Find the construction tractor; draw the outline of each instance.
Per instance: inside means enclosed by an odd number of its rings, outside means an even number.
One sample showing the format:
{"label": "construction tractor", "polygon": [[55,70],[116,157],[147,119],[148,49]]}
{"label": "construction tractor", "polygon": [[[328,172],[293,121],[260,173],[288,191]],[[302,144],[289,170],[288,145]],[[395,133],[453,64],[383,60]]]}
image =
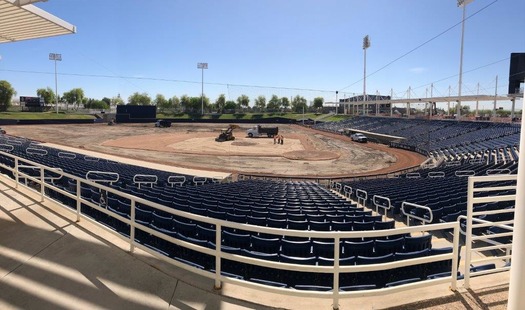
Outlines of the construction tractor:
{"label": "construction tractor", "polygon": [[239,126],[238,125],[230,124],[228,128],[227,129],[223,129],[221,130],[221,134],[214,140],[218,142],[231,141],[235,140],[235,138],[233,135],[233,130],[239,128]]}

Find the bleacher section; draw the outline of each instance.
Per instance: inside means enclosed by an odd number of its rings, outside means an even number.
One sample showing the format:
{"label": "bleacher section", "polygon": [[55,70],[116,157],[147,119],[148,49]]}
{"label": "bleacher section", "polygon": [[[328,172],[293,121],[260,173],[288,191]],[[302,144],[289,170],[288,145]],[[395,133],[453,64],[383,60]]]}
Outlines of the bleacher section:
{"label": "bleacher section", "polygon": [[[211,272],[215,270],[216,258],[152,235],[148,230],[156,231],[180,241],[213,250],[217,239],[215,225],[166,212],[137,202],[132,210],[130,197],[139,197],[174,210],[240,224],[300,231],[348,232],[391,229],[395,227],[395,221],[387,221],[313,182],[285,182],[250,180],[228,183],[215,183],[208,180],[196,180],[189,176],[175,175],[162,171],[119,163],[45,147],[34,141],[5,136],[0,140],[0,150],[24,158],[17,161],[19,170],[37,178],[42,172],[23,159],[43,164],[55,169],[43,174],[47,183],[55,185],[60,190],[44,189],[47,196],[73,209],[77,209],[77,199],[71,198],[78,194],[82,200],[80,212],[129,239],[131,232],[129,219],[148,229],[135,228],[134,233],[135,242],[175,260],[199,269]],[[295,237],[226,228],[220,232],[221,249],[226,253],[269,261],[300,265],[329,266],[334,264],[334,239]],[[373,238],[345,238],[340,241],[340,264],[345,266],[375,264],[445,253],[452,253],[452,248],[432,249],[431,234],[420,236],[403,234]],[[268,285],[307,290],[332,290],[333,279],[331,274],[282,270],[223,259],[221,272],[231,277]],[[451,270],[451,259],[395,269],[389,273],[376,271],[341,274],[340,289],[344,291],[387,287],[422,280]],[[119,192],[104,191],[86,182],[78,183],[73,179],[60,176],[61,171],[83,179],[88,178],[96,183],[102,183]],[[0,156],[0,172],[15,177],[9,169],[15,167],[15,163],[9,156]],[[185,180],[178,183],[171,179],[180,177]]]}
{"label": "bleacher section", "polygon": [[482,122],[462,122],[447,120],[433,120],[407,119],[376,117],[356,117],[340,122],[328,122],[315,125],[314,128],[327,131],[341,133],[346,129],[351,129],[395,136],[404,137],[405,141],[391,142],[391,146],[410,150],[434,157],[439,157],[448,160],[483,159],[488,163],[498,163],[511,161],[517,159],[517,146],[519,142],[520,125]]}

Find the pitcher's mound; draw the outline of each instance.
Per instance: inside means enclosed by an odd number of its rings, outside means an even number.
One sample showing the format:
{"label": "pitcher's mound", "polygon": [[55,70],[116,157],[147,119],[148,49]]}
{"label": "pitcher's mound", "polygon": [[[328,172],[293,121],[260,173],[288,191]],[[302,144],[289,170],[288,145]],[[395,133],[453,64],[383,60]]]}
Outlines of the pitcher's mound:
{"label": "pitcher's mound", "polygon": [[301,150],[303,151],[294,151],[283,153],[282,156],[288,159],[293,160],[306,160],[311,161],[330,160],[339,158],[341,155],[335,152],[325,151]]}

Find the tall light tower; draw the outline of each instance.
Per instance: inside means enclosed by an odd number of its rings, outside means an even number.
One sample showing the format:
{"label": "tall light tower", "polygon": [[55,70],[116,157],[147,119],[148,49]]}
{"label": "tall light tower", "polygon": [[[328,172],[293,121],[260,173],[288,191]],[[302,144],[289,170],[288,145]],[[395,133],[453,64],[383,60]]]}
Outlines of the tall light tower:
{"label": "tall light tower", "polygon": [[[366,98],[366,51],[370,46],[370,40],[369,35],[366,35],[363,39],[364,62],[364,69],[363,88],[363,100],[364,101],[368,100]],[[365,115],[365,104],[363,101],[363,111],[363,115]],[[368,107],[366,107],[366,115],[368,111]]]}
{"label": "tall light tower", "polygon": [[57,61],[61,61],[62,59],[62,58],[61,54],[54,53],[50,53],[49,56],[49,60],[53,60],[54,61],[55,77],[55,96],[56,112],[58,115],[58,98],[57,73]]}
{"label": "tall light tower", "polygon": [[460,54],[459,78],[458,87],[458,95],[457,108],[456,112],[457,116],[456,119],[460,119],[461,117],[461,105],[462,85],[463,63],[464,38],[465,22],[466,12],[466,8],[467,4],[471,3],[473,0],[457,0],[457,6],[463,8],[462,19],[461,41]]}
{"label": "tall light tower", "polygon": [[203,83],[204,69],[208,69],[208,63],[198,63],[197,66],[198,69],[201,69],[202,73],[201,80],[201,114],[204,115],[204,98],[203,87]]}

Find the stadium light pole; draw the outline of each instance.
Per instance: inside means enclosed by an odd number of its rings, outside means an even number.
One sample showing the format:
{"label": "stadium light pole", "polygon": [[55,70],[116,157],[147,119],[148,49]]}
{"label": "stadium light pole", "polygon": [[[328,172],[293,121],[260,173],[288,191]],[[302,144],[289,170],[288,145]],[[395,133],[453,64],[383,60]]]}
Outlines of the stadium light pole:
{"label": "stadium light pole", "polygon": [[201,114],[204,115],[204,98],[203,87],[203,83],[204,69],[208,69],[208,63],[198,63],[197,66],[198,69],[201,69],[202,73],[201,78]]}
{"label": "stadium light pole", "polygon": [[53,60],[54,61],[54,65],[55,83],[55,96],[56,112],[58,115],[58,92],[57,73],[57,61],[61,61],[62,59],[62,55],[60,54],[54,53],[50,53],[49,56],[49,60]]}
{"label": "stadium light pole", "polygon": [[459,120],[461,117],[461,105],[462,85],[463,63],[464,40],[465,22],[466,12],[466,8],[467,4],[471,3],[473,0],[457,0],[457,5],[458,7],[462,7],[463,10],[462,15],[462,26],[461,35],[460,58],[459,72],[458,91],[458,97],[456,113],[457,117],[455,118]]}
{"label": "stadium light pole", "polygon": [[[370,40],[369,35],[366,35],[363,39],[364,62],[364,69],[363,86],[363,115],[365,115],[365,103],[364,101],[366,101],[366,51],[370,46]],[[366,114],[368,114],[368,106],[366,109]]]}

